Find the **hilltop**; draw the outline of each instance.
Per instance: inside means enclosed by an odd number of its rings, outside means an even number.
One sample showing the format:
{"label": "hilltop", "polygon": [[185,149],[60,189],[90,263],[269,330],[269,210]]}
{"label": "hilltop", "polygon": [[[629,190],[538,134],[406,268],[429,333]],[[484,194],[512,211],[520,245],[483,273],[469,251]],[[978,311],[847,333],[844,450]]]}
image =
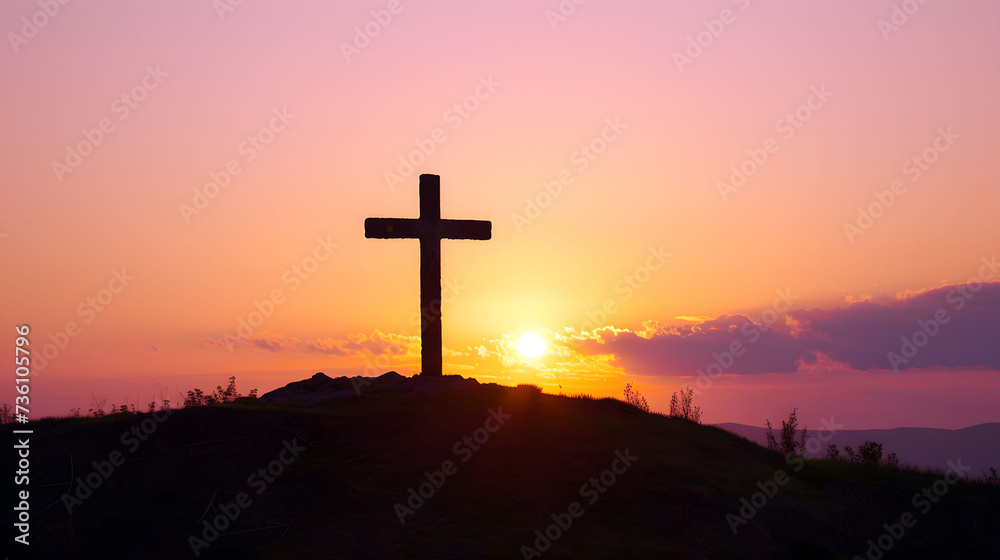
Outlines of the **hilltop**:
{"label": "hilltop", "polygon": [[[678,558],[864,558],[871,540],[889,544],[891,558],[986,558],[1000,550],[1000,488],[929,473],[787,458],[722,429],[646,413],[614,399],[575,398],[543,394],[533,387],[510,388],[458,378],[408,379],[393,373],[355,389],[350,379],[314,376],[248,402],[151,414],[45,420],[32,424],[32,553],[48,558],[193,558],[192,543],[202,558]],[[7,450],[13,445],[11,430],[4,426]],[[89,494],[85,480],[99,483]]]}

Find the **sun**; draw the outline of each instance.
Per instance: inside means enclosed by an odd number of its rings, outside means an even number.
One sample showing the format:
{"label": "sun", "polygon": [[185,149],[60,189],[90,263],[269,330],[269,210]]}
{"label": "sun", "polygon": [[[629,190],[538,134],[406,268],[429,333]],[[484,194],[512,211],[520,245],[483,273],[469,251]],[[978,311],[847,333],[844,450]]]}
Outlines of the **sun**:
{"label": "sun", "polygon": [[530,332],[522,335],[516,343],[516,348],[518,352],[527,358],[535,359],[541,356],[547,350],[547,345],[544,339],[536,333]]}

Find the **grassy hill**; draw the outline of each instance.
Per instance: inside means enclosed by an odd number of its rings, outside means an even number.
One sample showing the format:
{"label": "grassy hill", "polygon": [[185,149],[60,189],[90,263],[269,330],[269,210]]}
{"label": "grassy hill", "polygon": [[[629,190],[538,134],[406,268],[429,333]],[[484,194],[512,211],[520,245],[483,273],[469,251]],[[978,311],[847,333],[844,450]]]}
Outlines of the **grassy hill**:
{"label": "grassy hill", "polygon": [[[45,420],[34,424],[31,440],[32,504],[30,556],[18,545],[11,558],[194,558],[191,536],[198,537],[199,558],[520,558],[529,557],[564,558],[863,558],[870,539],[892,544],[885,558],[994,558],[1000,550],[1000,488],[964,481],[944,482],[944,474],[869,468],[838,462],[790,460],[724,430],[644,413],[619,401],[543,395],[532,389],[456,382],[451,390],[418,395],[395,387],[369,388],[356,397],[309,405],[241,404],[176,410],[169,414]],[[77,481],[101,482],[88,497]],[[884,535],[886,523],[903,530],[899,538]],[[9,426],[4,427],[5,449],[15,444]],[[916,524],[908,528],[898,522],[908,511]],[[935,499],[913,500],[926,487]],[[740,499],[759,504],[752,516]],[[214,518],[221,531],[204,528]],[[7,531],[15,520],[7,507]],[[554,540],[538,540],[547,530]]]}

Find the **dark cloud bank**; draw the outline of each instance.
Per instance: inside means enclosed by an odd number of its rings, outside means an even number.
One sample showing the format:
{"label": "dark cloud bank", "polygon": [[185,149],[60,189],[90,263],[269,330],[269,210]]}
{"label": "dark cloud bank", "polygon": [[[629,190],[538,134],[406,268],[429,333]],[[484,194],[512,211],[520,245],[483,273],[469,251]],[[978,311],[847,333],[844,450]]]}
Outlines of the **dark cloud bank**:
{"label": "dark cloud bank", "polygon": [[935,367],[1000,369],[1000,281],[943,286],[903,298],[879,298],[828,309],[815,308],[793,310],[769,325],[755,323],[743,315],[724,316],[697,324],[659,328],[649,339],[632,333],[604,331],[601,340],[585,340],[577,349],[586,354],[614,354],[613,363],[631,373],[645,375],[694,375],[699,369],[741,374],[794,372],[812,367],[842,364],[853,370],[898,370]]}

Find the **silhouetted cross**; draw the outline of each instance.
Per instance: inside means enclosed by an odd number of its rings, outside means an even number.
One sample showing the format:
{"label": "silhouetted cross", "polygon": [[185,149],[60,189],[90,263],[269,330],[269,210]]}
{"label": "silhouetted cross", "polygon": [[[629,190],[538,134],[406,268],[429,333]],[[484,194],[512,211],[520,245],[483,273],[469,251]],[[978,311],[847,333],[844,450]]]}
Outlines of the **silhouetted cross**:
{"label": "silhouetted cross", "polygon": [[420,243],[420,286],[422,375],[442,376],[441,276],[440,239],[491,240],[491,221],[465,220],[440,219],[440,179],[439,175],[421,174],[419,180],[419,218],[366,218],[365,223],[365,238],[397,239],[402,238],[417,238]]}

